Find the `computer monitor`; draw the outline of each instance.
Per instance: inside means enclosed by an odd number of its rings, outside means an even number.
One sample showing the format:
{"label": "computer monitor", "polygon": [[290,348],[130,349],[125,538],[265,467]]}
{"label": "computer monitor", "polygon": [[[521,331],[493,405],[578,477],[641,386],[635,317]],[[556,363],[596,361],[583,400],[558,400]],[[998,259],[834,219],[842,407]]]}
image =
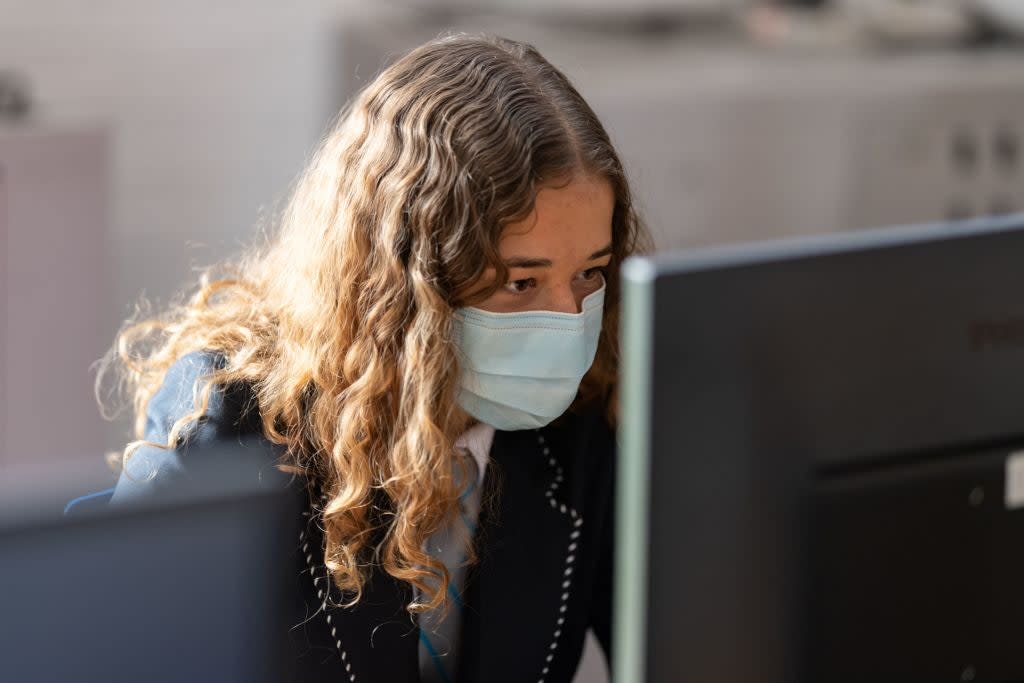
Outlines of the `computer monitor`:
{"label": "computer monitor", "polygon": [[[149,682],[214,681],[278,682],[285,679],[289,648],[287,626],[294,621],[291,590],[301,519],[301,495],[295,487],[228,483],[218,491],[214,481],[196,487],[178,486],[174,491],[134,505],[120,505],[63,519],[19,517],[0,525],[0,681],[38,682],[65,681],[145,681]],[[231,467],[219,471],[227,477]]]}
{"label": "computer monitor", "polygon": [[623,264],[623,390],[620,435],[614,680],[785,683],[987,681],[1024,681],[1024,431],[1024,214],[954,223],[890,228],[636,257]]}

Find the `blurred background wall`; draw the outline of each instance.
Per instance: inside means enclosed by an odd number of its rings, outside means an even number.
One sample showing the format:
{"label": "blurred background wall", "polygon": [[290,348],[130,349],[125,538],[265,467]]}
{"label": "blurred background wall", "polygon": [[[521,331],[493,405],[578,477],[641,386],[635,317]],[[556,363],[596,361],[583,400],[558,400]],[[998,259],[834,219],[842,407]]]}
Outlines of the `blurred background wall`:
{"label": "blurred background wall", "polygon": [[[14,498],[37,499],[29,492],[40,486],[56,486],[69,493],[88,491],[111,476],[101,457],[105,450],[122,448],[129,436],[127,416],[109,424],[99,419],[89,366],[112,343],[114,334],[143,292],[158,305],[195,279],[194,268],[216,261],[249,241],[258,218],[283,196],[341,98],[332,15],[345,9],[339,5],[258,0],[226,3],[105,0],[87,6],[63,0],[0,0],[0,197],[0,233],[0,297],[4,302],[0,411],[0,502]],[[55,462],[64,476],[53,477]]]}
{"label": "blurred background wall", "polygon": [[[571,78],[601,116],[624,157],[643,211],[662,249],[1024,210],[1024,99],[1023,4],[1015,0],[846,0],[769,3],[740,0],[484,0],[232,2],[98,0],[86,5],[66,0],[0,0],[0,331],[0,502],[42,486],[77,494],[110,480],[101,453],[125,445],[128,421],[101,422],[92,398],[89,362],[98,359],[142,292],[159,305],[194,280],[194,269],[236,252],[272,214],[339,106],[391,59],[407,49],[449,30],[489,31],[532,42]],[[580,679],[601,680],[601,663],[590,653]]]}

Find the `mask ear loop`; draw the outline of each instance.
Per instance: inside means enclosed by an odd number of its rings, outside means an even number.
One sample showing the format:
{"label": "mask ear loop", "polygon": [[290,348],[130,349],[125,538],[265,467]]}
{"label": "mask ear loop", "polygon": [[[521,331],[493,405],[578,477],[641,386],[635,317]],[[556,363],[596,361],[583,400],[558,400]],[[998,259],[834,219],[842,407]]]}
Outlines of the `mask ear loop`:
{"label": "mask ear loop", "polygon": [[601,276],[601,286],[589,294],[585,296],[581,302],[581,313],[590,309],[591,303],[596,297],[596,295],[600,294],[606,291],[607,285],[607,281],[603,274]]}

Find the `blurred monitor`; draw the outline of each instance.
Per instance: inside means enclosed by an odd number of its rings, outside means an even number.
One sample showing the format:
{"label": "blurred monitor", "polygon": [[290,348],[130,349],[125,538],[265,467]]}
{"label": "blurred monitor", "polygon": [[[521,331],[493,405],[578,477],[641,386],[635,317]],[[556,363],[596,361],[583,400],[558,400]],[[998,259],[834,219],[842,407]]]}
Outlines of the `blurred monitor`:
{"label": "blurred monitor", "polygon": [[19,517],[16,522],[4,521],[0,534],[0,681],[38,682],[67,681],[145,681],[149,682],[212,681],[280,682],[285,676],[284,656],[293,561],[301,517],[298,498],[288,489],[241,490],[237,485],[223,496],[179,491],[143,504],[111,506],[62,519]]}
{"label": "blurred monitor", "polygon": [[1024,214],[963,222],[892,228],[633,258],[624,265],[624,377],[616,609],[616,681],[716,681],[770,683],[1024,681],[1024,653],[1019,636],[1024,617],[1024,218]]}

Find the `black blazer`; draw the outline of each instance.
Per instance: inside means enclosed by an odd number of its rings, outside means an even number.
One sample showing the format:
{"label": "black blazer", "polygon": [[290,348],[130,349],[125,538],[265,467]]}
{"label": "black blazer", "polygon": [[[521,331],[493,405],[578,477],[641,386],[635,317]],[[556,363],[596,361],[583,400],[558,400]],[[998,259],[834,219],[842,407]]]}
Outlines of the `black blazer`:
{"label": "black blazer", "polygon": [[[607,656],[610,652],[614,506],[613,501],[615,433],[599,414],[576,415],[570,412],[540,430],[495,432],[484,483],[485,495],[497,494],[497,504],[482,511],[479,523],[479,562],[468,570],[464,594],[463,629],[458,680],[485,682],[571,682],[578,664],[587,628],[593,629]],[[308,521],[294,553],[294,621],[286,625],[294,657],[290,680],[300,682],[406,683],[418,681],[418,627],[403,607],[411,599],[410,587],[379,570],[372,573],[360,604],[351,609],[324,606],[328,593],[338,603],[341,596],[328,579],[323,564],[323,536],[309,507]],[[212,395],[206,417],[188,438],[187,446],[169,451],[145,447],[129,462],[129,473],[156,470],[155,478],[120,476],[112,501],[118,503],[141,497],[188,474],[189,457],[215,457],[217,444],[246,438],[257,444],[253,452],[254,475],[278,458],[280,450],[265,439],[247,387],[218,388]],[[170,425],[192,407],[192,382],[220,361],[214,354],[192,353],[174,364],[148,408],[147,439],[165,443]],[[193,449],[196,442],[213,448]]]}

